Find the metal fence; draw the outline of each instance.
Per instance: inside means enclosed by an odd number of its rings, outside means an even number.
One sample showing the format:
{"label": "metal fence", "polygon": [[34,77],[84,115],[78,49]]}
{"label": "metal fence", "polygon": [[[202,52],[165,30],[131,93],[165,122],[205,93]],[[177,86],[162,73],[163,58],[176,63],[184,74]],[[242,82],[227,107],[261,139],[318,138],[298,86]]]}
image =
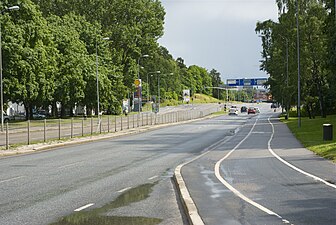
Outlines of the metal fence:
{"label": "metal fence", "polygon": [[132,129],[145,126],[154,126],[162,124],[176,123],[200,118],[211,114],[220,110],[220,106],[212,106],[205,110],[185,110],[163,113],[157,113],[145,112],[138,114],[131,114],[127,116],[123,115],[113,116],[104,116],[100,118],[95,117],[85,118],[58,119],[38,120],[13,123],[6,123],[5,126],[4,132],[0,132],[0,147],[8,149],[12,146],[23,145],[27,145],[55,140],[67,139],[71,138],[89,136],[105,133],[118,132],[123,130]]}

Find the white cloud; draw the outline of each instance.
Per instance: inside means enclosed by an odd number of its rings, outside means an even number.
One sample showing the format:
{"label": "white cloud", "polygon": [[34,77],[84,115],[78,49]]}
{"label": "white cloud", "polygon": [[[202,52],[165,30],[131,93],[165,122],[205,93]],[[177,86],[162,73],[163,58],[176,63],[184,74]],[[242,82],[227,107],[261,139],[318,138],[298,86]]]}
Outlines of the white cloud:
{"label": "white cloud", "polygon": [[259,71],[258,65],[260,57],[261,45],[259,38],[254,31],[256,22],[271,19],[276,20],[277,16],[277,8],[274,0],[269,0],[249,1],[235,0],[163,0],[163,4],[166,10],[165,33],[160,43],[168,48],[174,57],[183,57],[187,65],[195,64],[210,69],[214,68],[221,72],[223,77],[234,76],[262,76],[263,73]]}

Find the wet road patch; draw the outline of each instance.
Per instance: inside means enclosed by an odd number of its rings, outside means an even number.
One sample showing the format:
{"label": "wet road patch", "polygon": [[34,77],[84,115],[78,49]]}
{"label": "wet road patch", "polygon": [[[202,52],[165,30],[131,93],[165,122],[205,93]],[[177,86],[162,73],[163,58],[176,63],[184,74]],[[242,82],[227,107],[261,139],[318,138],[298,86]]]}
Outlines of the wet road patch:
{"label": "wet road patch", "polygon": [[118,197],[112,202],[102,207],[86,211],[82,211],[74,213],[68,216],[62,218],[57,222],[50,224],[51,225],[86,225],[90,224],[95,225],[131,225],[135,224],[150,225],[154,225],[159,224],[163,220],[156,218],[138,217],[116,216],[110,216],[104,215],[111,210],[125,206],[129,205],[129,204],[141,201],[149,197],[149,195],[152,191],[153,186],[157,185],[157,181],[156,183],[146,184],[141,185],[137,187],[130,189],[122,194]]}

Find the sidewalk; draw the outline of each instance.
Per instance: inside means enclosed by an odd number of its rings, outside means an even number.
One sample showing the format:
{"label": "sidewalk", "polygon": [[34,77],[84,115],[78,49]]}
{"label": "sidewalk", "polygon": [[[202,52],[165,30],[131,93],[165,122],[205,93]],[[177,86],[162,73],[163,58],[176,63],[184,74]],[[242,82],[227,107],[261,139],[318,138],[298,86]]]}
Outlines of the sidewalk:
{"label": "sidewalk", "polygon": [[287,126],[287,125],[281,122],[277,118],[270,121],[273,123],[275,132],[273,139],[271,143],[271,146],[275,153],[279,155],[280,157],[301,169],[317,176],[331,183],[336,184],[336,164],[329,160],[323,158],[317,155],[313,152],[303,147],[301,143],[296,139]]}

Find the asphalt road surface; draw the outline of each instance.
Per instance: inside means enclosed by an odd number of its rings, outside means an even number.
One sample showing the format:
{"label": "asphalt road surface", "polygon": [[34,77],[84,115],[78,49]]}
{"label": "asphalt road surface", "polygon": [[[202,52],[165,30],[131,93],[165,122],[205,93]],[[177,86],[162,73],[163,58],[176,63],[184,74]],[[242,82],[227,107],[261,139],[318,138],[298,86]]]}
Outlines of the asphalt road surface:
{"label": "asphalt road surface", "polygon": [[[245,114],[234,116],[224,116],[150,131],[136,135],[94,142],[87,144],[65,147],[33,154],[0,158],[0,225],[40,224],[187,224],[171,178],[176,166],[204,153],[213,143],[219,143],[216,148],[183,168],[183,175],[201,216],[206,224],[283,224],[285,219],[294,224],[335,224],[335,189],[287,167],[272,155],[266,146],[272,132],[267,118],[276,114],[271,112],[268,105],[261,109],[261,114],[249,116]],[[335,168],[333,164],[309,154],[300,148],[294,152],[290,151],[298,144],[285,131],[285,136],[274,135],[271,146],[280,156],[297,165],[302,165],[319,176],[331,181],[335,179]],[[220,175],[237,190],[278,215],[270,215],[238,197],[216,177],[214,172],[216,163],[240,143],[241,143],[230,156],[220,163]],[[284,128],[275,124],[275,133]]]}
{"label": "asphalt road surface", "polygon": [[198,209],[198,212],[204,223],[209,225],[220,224],[234,225],[239,224],[313,224],[336,225],[336,169],[335,164],[316,156],[302,147],[292,135],[286,126],[274,118],[274,113],[262,108],[262,113],[248,120],[233,137],[216,145],[201,157],[183,167],[182,174],[191,195]]}

